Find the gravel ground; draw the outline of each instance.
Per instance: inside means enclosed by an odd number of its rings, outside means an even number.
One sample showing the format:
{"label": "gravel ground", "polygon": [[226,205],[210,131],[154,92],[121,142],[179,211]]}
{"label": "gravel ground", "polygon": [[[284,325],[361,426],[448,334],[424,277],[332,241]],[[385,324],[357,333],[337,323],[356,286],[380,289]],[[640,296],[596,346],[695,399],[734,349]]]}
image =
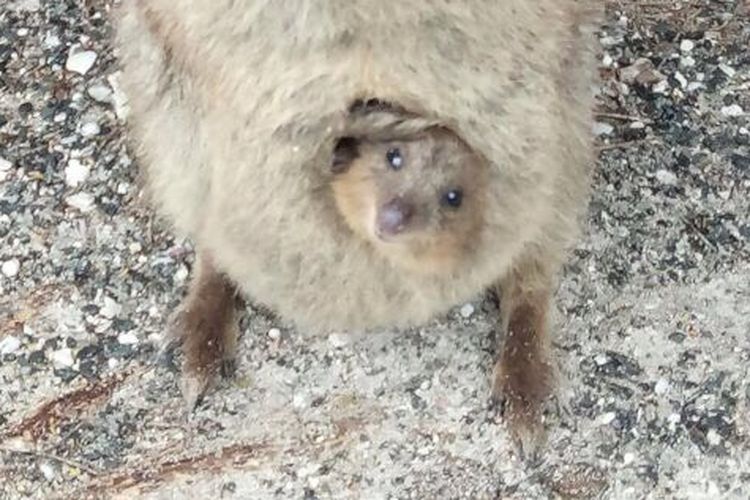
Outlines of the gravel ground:
{"label": "gravel ground", "polygon": [[303,338],[263,311],[249,309],[244,319],[237,378],[222,383],[189,419],[183,410],[174,359],[158,358],[155,351],[167,313],[180,299],[192,260],[190,245],[167,234],[142,199],[136,167],[123,141],[127,106],[118,91],[116,60],[109,41],[111,0],[4,0],[0,9],[0,498],[250,498],[750,498],[750,85],[750,8],[740,0],[611,1],[602,39],[602,86],[597,128],[601,151],[586,233],[574,251],[559,290],[555,349],[565,380],[561,392],[562,410],[549,415],[553,432],[540,464],[528,467],[515,456],[502,426],[488,407],[493,307],[480,299],[419,330],[366,337]]}

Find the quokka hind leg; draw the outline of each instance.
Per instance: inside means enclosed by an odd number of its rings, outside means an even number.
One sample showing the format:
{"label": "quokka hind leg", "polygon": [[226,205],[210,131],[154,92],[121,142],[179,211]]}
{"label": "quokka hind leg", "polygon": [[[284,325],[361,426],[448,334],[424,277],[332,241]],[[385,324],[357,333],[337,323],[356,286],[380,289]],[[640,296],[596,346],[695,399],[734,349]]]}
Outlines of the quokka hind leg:
{"label": "quokka hind leg", "polygon": [[198,251],[187,295],[173,315],[168,324],[167,339],[171,345],[181,344],[183,355],[181,389],[188,409],[192,410],[200,401],[219,373],[227,377],[233,372],[236,347],[239,331],[236,313],[236,287],[223,275],[216,270],[208,253]]}
{"label": "quokka hind leg", "polygon": [[549,265],[532,259],[522,263],[497,285],[497,292],[501,299],[498,338],[492,392],[492,400],[499,408],[521,455],[526,458],[533,459],[546,440],[543,418],[543,410],[555,387],[556,370],[549,355],[549,312],[553,295],[554,272]]}

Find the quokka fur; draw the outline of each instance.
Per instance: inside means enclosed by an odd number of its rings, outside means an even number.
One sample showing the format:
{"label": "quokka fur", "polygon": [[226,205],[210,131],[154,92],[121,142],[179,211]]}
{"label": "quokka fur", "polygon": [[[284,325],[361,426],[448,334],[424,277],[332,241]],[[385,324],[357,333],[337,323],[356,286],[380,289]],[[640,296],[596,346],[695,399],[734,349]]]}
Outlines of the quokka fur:
{"label": "quokka fur", "polygon": [[[270,307],[304,331],[346,331],[415,326],[487,290],[498,288],[504,297],[502,327],[522,323],[518,330],[545,330],[548,301],[567,249],[577,236],[580,216],[586,205],[592,159],[590,129],[596,71],[593,36],[602,8],[596,0],[479,0],[468,2],[441,0],[129,0],[122,6],[118,34],[123,86],[130,99],[132,133],[155,206],[179,234],[187,236],[246,297]],[[451,131],[488,163],[483,223],[472,244],[472,252],[451,271],[425,274],[402,269],[349,229],[333,202],[331,156],[338,139],[350,133],[352,103],[373,98],[396,104],[413,115]],[[535,403],[521,382],[507,382],[505,397],[516,392],[531,421],[538,420]],[[540,391],[547,396],[547,369],[542,370]],[[543,345],[545,336],[542,331],[533,335]],[[510,376],[499,367],[498,378]],[[532,311],[526,321],[520,310]]]}

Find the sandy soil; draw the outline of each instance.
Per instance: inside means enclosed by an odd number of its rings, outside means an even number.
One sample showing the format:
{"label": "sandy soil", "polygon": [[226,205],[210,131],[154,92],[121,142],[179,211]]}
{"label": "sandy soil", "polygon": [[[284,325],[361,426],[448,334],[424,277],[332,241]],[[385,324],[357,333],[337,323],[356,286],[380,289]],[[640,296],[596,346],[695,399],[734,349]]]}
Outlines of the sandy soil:
{"label": "sandy soil", "polygon": [[365,337],[304,338],[261,311],[249,309],[244,320],[237,377],[220,385],[189,418],[183,410],[174,359],[155,356],[166,316],[182,294],[192,257],[187,242],[174,240],[153,217],[139,191],[137,169],[124,143],[125,110],[117,88],[116,59],[110,44],[110,0],[6,0],[0,7],[0,498],[429,498],[750,498],[750,130],[750,13],[740,0],[612,1],[602,35],[602,83],[597,128],[601,152],[586,232],[572,255],[558,294],[555,351],[564,378],[559,409],[549,412],[550,440],[541,463],[531,466],[516,458],[503,425],[488,405],[494,310],[483,298],[418,330]]}

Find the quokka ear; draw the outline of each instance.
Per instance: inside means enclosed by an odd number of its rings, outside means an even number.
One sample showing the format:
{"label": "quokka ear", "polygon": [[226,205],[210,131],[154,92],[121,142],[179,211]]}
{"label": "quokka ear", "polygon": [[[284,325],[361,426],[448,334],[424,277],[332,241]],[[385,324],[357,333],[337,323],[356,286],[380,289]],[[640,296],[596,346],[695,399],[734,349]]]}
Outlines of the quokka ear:
{"label": "quokka ear", "polygon": [[348,169],[352,162],[359,157],[359,147],[360,141],[353,137],[341,137],[336,143],[333,151],[331,169],[334,174],[339,174],[344,172]]}

